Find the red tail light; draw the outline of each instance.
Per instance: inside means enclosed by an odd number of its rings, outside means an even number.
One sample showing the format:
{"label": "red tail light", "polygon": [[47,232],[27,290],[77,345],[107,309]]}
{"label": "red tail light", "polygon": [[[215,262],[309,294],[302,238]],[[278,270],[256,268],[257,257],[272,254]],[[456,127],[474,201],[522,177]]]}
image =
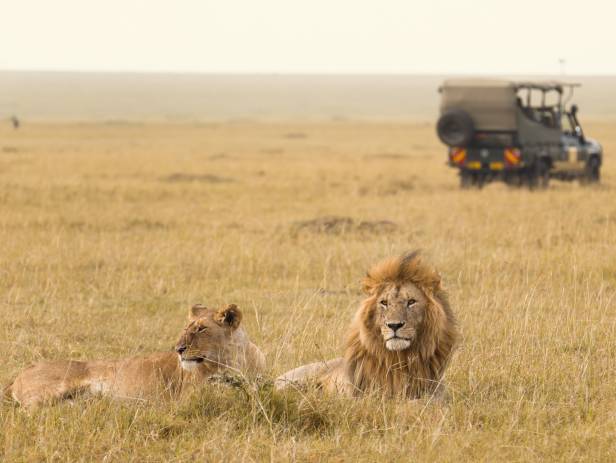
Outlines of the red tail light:
{"label": "red tail light", "polygon": [[450,161],[455,164],[462,165],[463,165],[466,159],[466,155],[467,155],[466,149],[462,148],[451,148],[450,151]]}
{"label": "red tail light", "polygon": [[504,152],[504,158],[507,166],[516,166],[520,164],[521,162],[521,151],[517,148],[506,148]]}

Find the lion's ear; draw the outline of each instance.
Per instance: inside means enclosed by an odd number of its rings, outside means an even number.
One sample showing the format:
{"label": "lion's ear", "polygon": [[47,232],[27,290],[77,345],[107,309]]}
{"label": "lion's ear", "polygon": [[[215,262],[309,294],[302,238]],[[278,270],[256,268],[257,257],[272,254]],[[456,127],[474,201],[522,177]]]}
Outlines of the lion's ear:
{"label": "lion's ear", "polygon": [[238,328],[241,322],[242,318],[242,313],[238,307],[234,304],[230,304],[225,308],[219,309],[214,317],[214,319],[218,324],[231,327],[233,329]]}
{"label": "lion's ear", "polygon": [[362,281],[362,288],[364,292],[368,295],[373,295],[375,292],[378,286],[375,280],[368,272]]}
{"label": "lion's ear", "polygon": [[435,272],[435,292],[443,291],[444,290],[441,276],[438,272]]}
{"label": "lion's ear", "polygon": [[200,318],[204,315],[208,308],[201,304],[197,304],[192,306],[189,310],[189,320],[194,320]]}

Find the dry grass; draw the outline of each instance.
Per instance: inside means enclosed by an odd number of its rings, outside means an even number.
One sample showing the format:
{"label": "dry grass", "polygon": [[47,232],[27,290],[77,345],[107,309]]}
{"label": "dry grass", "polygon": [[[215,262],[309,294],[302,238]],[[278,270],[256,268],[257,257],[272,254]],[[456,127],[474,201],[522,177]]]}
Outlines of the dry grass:
{"label": "dry grass", "polygon": [[[254,124],[249,122],[201,125],[32,125],[17,131],[0,129],[0,356],[0,384],[33,360],[60,358],[109,358],[171,348],[190,303],[236,303],[245,310],[247,329],[268,356],[272,376],[301,363],[339,354],[343,333],[360,298],[359,281],[369,264],[389,254],[423,247],[442,271],[465,337],[447,375],[452,399],[445,405],[424,401],[398,404],[373,398],[355,400],[273,393],[268,383],[241,390],[210,386],[176,403],[120,403],[105,399],[79,400],[27,414],[10,403],[0,405],[0,459],[4,461],[69,461],[312,460],[492,461],[613,460],[616,456],[616,169],[616,125],[593,125],[586,131],[603,142],[607,153],[603,184],[593,189],[555,182],[548,191],[534,193],[493,185],[482,191],[458,191],[456,175],[444,165],[444,150],[435,140],[432,125],[358,123]],[[342,220],[332,230],[326,225],[331,218]]]}

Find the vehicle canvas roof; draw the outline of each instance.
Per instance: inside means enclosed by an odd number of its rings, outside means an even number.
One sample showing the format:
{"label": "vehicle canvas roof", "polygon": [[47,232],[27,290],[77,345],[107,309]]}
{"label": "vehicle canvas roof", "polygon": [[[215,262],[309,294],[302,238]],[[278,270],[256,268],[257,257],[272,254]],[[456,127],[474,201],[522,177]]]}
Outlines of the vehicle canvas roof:
{"label": "vehicle canvas roof", "polygon": [[445,81],[443,85],[439,90],[442,94],[441,113],[454,109],[466,111],[472,118],[476,127],[485,130],[516,130],[516,87],[512,82],[501,80],[477,79],[452,79]]}
{"label": "vehicle canvas roof", "polygon": [[515,130],[517,126],[518,97],[517,92],[521,89],[537,89],[543,91],[549,91],[553,90],[562,93],[564,87],[574,86],[578,85],[554,81],[515,81],[492,79],[467,79],[447,79],[439,89],[442,95],[441,108],[441,113],[451,109],[465,110],[472,118],[477,128],[483,130]]}
{"label": "vehicle canvas roof", "polygon": [[490,79],[472,78],[460,78],[456,79],[448,79],[444,81],[442,88],[457,87],[488,87],[492,88],[496,87],[505,88],[515,88],[513,82],[505,80]]}

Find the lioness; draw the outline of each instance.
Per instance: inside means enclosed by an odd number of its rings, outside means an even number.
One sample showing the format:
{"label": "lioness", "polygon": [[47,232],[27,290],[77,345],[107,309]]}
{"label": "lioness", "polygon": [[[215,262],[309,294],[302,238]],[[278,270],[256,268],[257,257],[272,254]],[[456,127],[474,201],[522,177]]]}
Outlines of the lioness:
{"label": "lioness", "polygon": [[343,357],[301,366],[278,377],[275,384],[278,389],[311,382],[327,390],[352,395],[369,391],[375,391],[390,396],[417,398],[425,394],[443,392],[442,378],[458,336],[455,319],[449,305],[446,293],[442,288],[439,274],[421,259],[417,252],[385,260],[372,268],[362,283],[367,296],[356,313],[348,334]]}
{"label": "lioness", "polygon": [[176,396],[186,385],[198,383],[213,374],[227,369],[247,374],[261,372],[265,367],[265,357],[258,347],[251,342],[241,325],[242,313],[234,304],[217,310],[195,305],[189,310],[189,322],[182,332],[173,352],[155,353],[147,356],[108,361],[55,361],[38,363],[22,371],[6,389],[6,394],[23,406],[29,407],[52,401],[70,398],[83,393],[102,393],[118,398],[147,398],[155,396]]}

